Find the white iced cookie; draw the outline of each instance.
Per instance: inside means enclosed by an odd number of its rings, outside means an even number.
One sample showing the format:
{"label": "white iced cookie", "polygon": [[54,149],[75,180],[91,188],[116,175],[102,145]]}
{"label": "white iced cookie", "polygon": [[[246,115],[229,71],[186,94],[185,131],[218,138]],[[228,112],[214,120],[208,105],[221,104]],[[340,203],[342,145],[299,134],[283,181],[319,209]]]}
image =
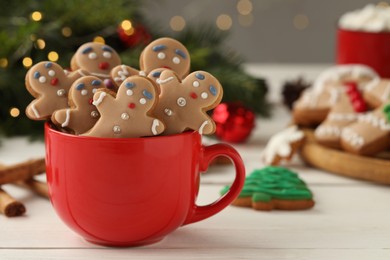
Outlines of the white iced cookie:
{"label": "white iced cookie", "polygon": [[295,125],[293,125],[279,132],[272,136],[262,153],[261,158],[263,162],[267,165],[278,165],[282,159],[290,160],[295,152],[299,147],[302,143],[305,136],[303,132]]}

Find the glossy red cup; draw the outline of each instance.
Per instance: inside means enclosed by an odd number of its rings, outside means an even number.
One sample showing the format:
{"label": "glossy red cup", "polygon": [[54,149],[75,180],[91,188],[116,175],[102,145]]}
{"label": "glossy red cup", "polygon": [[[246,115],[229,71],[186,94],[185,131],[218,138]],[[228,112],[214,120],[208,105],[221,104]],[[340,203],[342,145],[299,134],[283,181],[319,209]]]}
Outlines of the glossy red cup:
{"label": "glossy red cup", "polygon": [[[110,246],[133,246],[153,243],[158,241],[181,226],[203,220],[219,212],[231,203],[238,195],[243,185],[245,177],[245,169],[240,156],[231,146],[220,144],[209,146],[202,146],[199,132],[188,132],[176,135],[145,138],[129,138],[123,139],[84,137],[66,134],[53,129],[46,123],[45,134],[47,177],[51,201],[58,215],[74,231],[90,242]],[[200,173],[206,171],[210,162],[217,156],[229,157],[235,165],[236,177],[229,192],[212,204],[201,206],[196,204],[199,187]]]}
{"label": "glossy red cup", "polygon": [[390,78],[390,32],[373,33],[369,32],[353,31],[338,29],[337,38],[337,47],[336,56],[337,64],[364,64],[374,69],[381,77]]}

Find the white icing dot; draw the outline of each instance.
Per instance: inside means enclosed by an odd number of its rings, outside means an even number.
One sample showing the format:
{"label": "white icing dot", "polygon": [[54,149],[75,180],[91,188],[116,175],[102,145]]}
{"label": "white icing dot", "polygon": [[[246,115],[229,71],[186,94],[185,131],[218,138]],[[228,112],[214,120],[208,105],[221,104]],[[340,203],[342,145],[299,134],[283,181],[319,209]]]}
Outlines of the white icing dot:
{"label": "white icing dot", "polygon": [[91,113],[91,117],[93,118],[97,118],[99,115],[100,114],[96,111],[92,111]]}
{"label": "white icing dot", "polygon": [[46,81],[46,77],[44,76],[40,76],[39,79],[40,84],[41,83],[45,83]]}
{"label": "white icing dot", "polygon": [[165,110],[164,108],[164,113],[168,116],[172,116],[173,112],[171,109],[166,108]]}
{"label": "white icing dot", "polygon": [[88,54],[88,58],[91,59],[96,59],[97,58],[97,54],[94,52],[92,52]]}
{"label": "white icing dot", "polygon": [[59,89],[57,92],[57,95],[60,96],[60,97],[65,95],[66,93],[67,92],[63,89]]}
{"label": "white icing dot", "polygon": [[207,99],[208,98],[208,94],[206,92],[202,92],[201,95],[202,100],[203,99]]}
{"label": "white icing dot", "polygon": [[181,61],[180,60],[178,57],[174,57],[172,60],[173,63],[176,64],[180,64]]}
{"label": "white icing dot", "polygon": [[165,59],[166,56],[165,53],[161,52],[159,52],[157,56],[159,60],[160,59]]}
{"label": "white icing dot", "polygon": [[103,57],[104,57],[108,59],[110,59],[112,56],[110,52],[105,51],[104,53],[103,51]]}
{"label": "white icing dot", "polygon": [[145,71],[141,71],[140,70],[139,75],[142,76],[146,77],[146,72]]}
{"label": "white icing dot", "polygon": [[126,92],[126,93],[128,96],[132,96],[133,95],[133,91],[130,89],[129,88]]}
{"label": "white icing dot", "polygon": [[49,70],[48,73],[48,75],[53,77],[54,75],[55,77],[55,73],[56,74],[54,70]]}
{"label": "white icing dot", "polygon": [[130,119],[129,118],[129,114],[125,113],[122,113],[121,115],[121,119],[126,120]]}
{"label": "white icing dot", "polygon": [[92,93],[96,93],[97,89],[95,88],[93,88],[92,91]]}
{"label": "white icing dot", "polygon": [[182,97],[179,97],[177,100],[177,104],[182,107],[184,107],[186,104],[186,99]]}
{"label": "white icing dot", "polygon": [[88,94],[88,90],[84,89],[81,91],[81,95],[82,95],[84,96]]}
{"label": "white icing dot", "polygon": [[119,125],[118,127],[117,125],[113,127],[113,131],[116,135],[117,134],[121,133],[121,129]]}
{"label": "white icing dot", "polygon": [[199,81],[197,81],[195,80],[192,85],[194,86],[192,87],[199,87],[200,85]]}
{"label": "white icing dot", "polygon": [[138,101],[142,104],[146,104],[146,99],[144,98],[142,98]]}

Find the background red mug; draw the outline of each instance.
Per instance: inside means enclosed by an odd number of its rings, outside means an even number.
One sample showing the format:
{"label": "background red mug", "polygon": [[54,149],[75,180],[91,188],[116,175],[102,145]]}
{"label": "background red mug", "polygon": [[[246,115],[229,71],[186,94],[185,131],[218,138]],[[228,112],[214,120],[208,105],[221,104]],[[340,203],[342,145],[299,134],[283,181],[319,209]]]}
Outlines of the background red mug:
{"label": "background red mug", "polygon": [[390,78],[390,32],[383,32],[375,33],[371,32],[353,31],[341,29],[338,29],[337,38],[337,47],[336,56],[337,64],[364,64],[374,69],[381,77]]}
{"label": "background red mug", "polygon": [[[239,154],[230,146],[223,144],[203,146],[198,132],[188,132],[176,135],[145,138],[129,138],[123,139],[84,137],[66,134],[53,129],[46,123],[45,134],[47,176],[51,201],[58,215],[69,227],[88,241],[99,244],[113,246],[133,246],[153,243],[162,239],[180,226],[200,221],[217,213],[230,204],[238,195],[243,185],[245,177],[245,169]],[[199,189],[200,172],[206,171],[210,162],[217,156],[228,156],[234,163],[236,176],[229,192],[210,205],[200,206],[196,205],[196,200]]]}

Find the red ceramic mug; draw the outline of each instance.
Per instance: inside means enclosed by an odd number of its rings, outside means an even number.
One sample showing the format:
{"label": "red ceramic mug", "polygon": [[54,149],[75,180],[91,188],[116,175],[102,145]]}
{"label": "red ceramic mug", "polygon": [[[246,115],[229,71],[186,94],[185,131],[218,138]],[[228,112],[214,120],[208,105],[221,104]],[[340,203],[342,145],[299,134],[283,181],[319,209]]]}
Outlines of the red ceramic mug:
{"label": "red ceramic mug", "polygon": [[353,31],[341,29],[338,29],[337,38],[337,52],[336,54],[337,64],[364,64],[374,69],[381,77],[390,78],[390,32],[383,32],[375,33],[371,32]]}
{"label": "red ceramic mug", "polygon": [[[243,185],[245,177],[245,169],[239,154],[230,146],[223,144],[203,146],[198,132],[188,132],[176,135],[145,138],[129,138],[123,139],[84,137],[71,135],[58,131],[45,124],[45,134],[47,177],[51,201],[58,215],[69,227],[88,241],[99,244],[113,246],[133,246],[153,243],[162,239],[180,226],[200,221],[217,213],[230,204],[238,195]],[[217,156],[228,156],[234,163],[236,175],[230,191],[214,203],[204,206],[195,205],[199,189],[200,172],[206,171],[210,162]]]}

